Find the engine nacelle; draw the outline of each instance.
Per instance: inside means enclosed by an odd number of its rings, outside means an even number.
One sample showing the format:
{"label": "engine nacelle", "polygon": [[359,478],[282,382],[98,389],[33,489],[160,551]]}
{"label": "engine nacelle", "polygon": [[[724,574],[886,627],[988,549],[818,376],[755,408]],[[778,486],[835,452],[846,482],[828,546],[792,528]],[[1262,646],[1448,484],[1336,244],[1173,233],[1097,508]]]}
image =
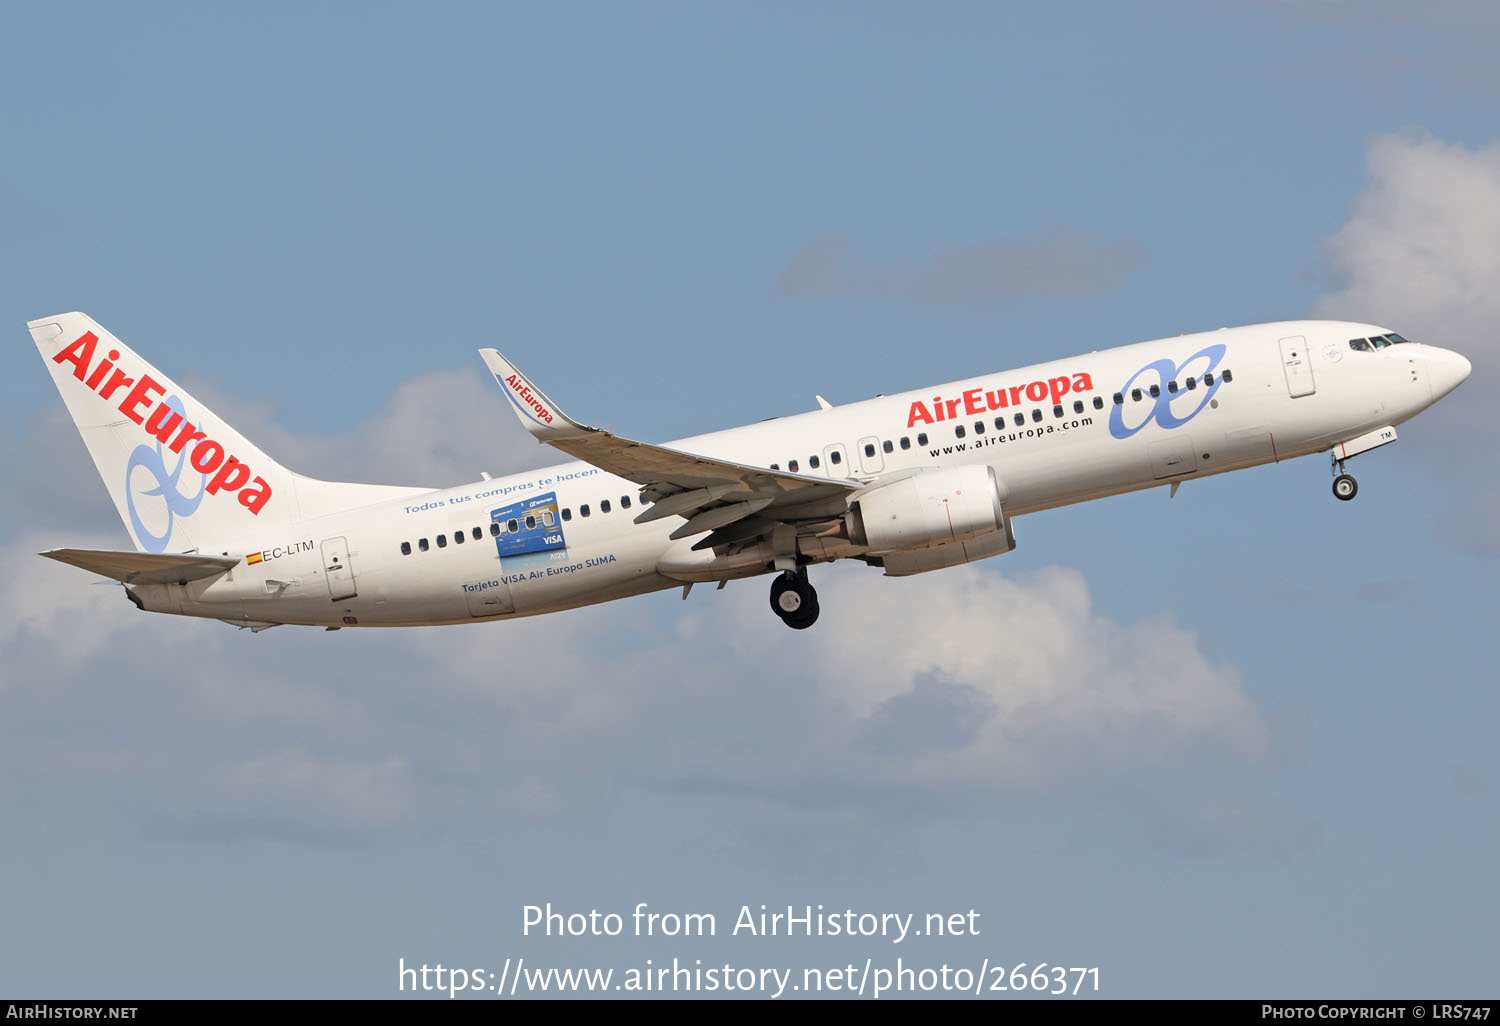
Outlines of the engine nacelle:
{"label": "engine nacelle", "polygon": [[851,539],[857,544],[867,546],[871,555],[925,549],[956,544],[997,532],[1008,533],[1002,506],[1002,492],[992,467],[984,464],[916,472],[912,476],[878,487],[858,498],[845,518]]}
{"label": "engine nacelle", "polygon": [[964,541],[922,549],[887,554],[882,559],[886,576],[901,577],[927,572],[978,560],[1013,550],[1016,542],[1008,520],[1005,529]]}

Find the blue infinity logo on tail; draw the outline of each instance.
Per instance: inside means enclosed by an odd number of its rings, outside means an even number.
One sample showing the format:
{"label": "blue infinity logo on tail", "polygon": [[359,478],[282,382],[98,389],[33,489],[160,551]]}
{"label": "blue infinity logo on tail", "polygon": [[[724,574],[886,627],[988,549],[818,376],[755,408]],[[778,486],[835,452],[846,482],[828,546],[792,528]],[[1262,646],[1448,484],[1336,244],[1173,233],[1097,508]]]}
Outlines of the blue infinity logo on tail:
{"label": "blue infinity logo on tail", "polygon": [[[208,474],[199,474],[196,494],[190,496],[180,488],[180,478],[190,458],[185,447],[170,472],[166,465],[166,450],[159,440],[154,446],[141,444],[132,451],[126,467],[125,490],[130,521],[138,541],[147,552],[160,553],[167,549],[177,518],[191,516],[203,501]],[[165,503],[167,514],[165,531],[159,535],[153,533],[145,526],[136,508],[136,492],[132,486],[132,479],[136,468],[144,469],[154,480],[155,486],[139,493],[142,497],[160,496]],[[186,424],[186,411],[179,397],[173,395],[163,399],[163,405],[177,413]]]}
{"label": "blue infinity logo on tail", "polygon": [[[1180,387],[1174,394],[1168,390],[1168,382],[1182,382],[1186,371],[1196,378],[1213,372],[1225,356],[1228,347],[1222,343],[1215,343],[1192,355],[1178,365],[1165,358],[1152,362],[1136,372],[1119,390],[1126,402],[1113,406],[1109,420],[1110,434],[1119,439],[1130,438],[1155,420],[1163,429],[1173,429],[1187,423],[1207,406],[1220,386],[1222,378],[1202,389],[1188,389]],[[1143,376],[1155,376],[1159,394],[1153,398],[1141,422],[1132,426],[1125,425],[1125,411],[1141,408],[1129,398],[1131,390]],[[1196,404],[1183,416],[1173,411],[1173,403],[1183,404],[1195,400]]]}

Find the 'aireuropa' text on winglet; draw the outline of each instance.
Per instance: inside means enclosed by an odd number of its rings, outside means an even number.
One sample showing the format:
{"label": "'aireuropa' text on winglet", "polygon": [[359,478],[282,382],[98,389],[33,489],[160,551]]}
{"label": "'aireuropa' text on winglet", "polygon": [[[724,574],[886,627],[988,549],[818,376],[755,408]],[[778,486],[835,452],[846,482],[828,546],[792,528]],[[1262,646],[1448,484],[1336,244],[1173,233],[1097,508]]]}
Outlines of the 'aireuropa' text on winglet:
{"label": "'aireuropa' text on winglet", "polygon": [[528,432],[541,441],[549,442],[586,433],[592,430],[574,421],[565,414],[496,349],[486,348],[478,351]]}

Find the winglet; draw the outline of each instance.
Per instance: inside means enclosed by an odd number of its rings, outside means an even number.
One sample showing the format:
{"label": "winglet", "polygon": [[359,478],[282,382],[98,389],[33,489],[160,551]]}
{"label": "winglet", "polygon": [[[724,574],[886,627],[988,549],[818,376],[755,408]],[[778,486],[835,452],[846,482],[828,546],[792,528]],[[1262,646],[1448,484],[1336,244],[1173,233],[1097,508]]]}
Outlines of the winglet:
{"label": "winglet", "polygon": [[487,348],[479,351],[492,375],[510,402],[526,430],[540,441],[550,442],[592,431],[568,417],[543,393],[532,384],[520,371],[495,349]]}

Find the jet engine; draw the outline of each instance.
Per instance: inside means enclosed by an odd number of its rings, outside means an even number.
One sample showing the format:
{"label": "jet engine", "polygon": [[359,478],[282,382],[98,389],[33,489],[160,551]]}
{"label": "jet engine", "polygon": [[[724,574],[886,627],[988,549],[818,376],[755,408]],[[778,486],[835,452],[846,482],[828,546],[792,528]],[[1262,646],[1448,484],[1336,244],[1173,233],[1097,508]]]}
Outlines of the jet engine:
{"label": "jet engine", "polygon": [[920,471],[906,478],[878,486],[856,498],[845,518],[850,537],[856,544],[866,546],[872,556],[958,544],[998,532],[1009,534],[1002,508],[1002,491],[992,466],[970,465],[959,467]]}

